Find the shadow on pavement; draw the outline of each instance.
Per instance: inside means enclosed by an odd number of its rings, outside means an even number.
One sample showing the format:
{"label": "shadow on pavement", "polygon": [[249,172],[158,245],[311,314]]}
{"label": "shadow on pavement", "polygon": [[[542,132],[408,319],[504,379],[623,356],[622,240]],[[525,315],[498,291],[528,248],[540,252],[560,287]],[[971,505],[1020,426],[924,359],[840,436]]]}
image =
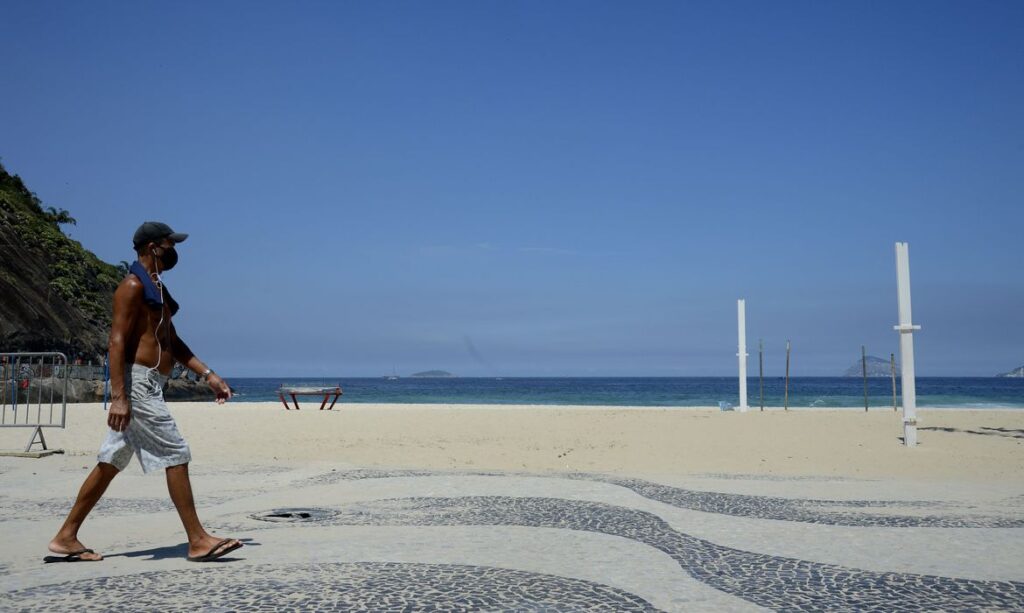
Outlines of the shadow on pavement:
{"label": "shadow on pavement", "polygon": [[[188,554],[188,542],[175,545],[159,547],[155,548],[104,555],[104,558],[124,557],[129,558],[133,558],[146,557],[147,561],[177,558],[186,558]],[[225,556],[209,561],[212,562],[230,562],[243,560],[243,558]],[[239,540],[247,547],[261,545],[250,538],[240,538]]]}

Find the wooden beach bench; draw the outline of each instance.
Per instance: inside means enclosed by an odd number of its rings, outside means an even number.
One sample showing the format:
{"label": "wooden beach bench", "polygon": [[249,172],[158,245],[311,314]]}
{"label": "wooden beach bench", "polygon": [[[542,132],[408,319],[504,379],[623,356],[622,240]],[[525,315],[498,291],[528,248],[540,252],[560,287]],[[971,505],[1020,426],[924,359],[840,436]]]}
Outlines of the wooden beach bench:
{"label": "wooden beach bench", "polygon": [[322,396],[323,399],[319,410],[324,410],[329,398],[333,396],[331,403],[327,410],[332,410],[339,397],[343,394],[341,386],[323,387],[291,387],[282,385],[279,389],[279,398],[287,410],[291,410],[285,397],[286,395],[290,396],[296,410],[299,410],[299,404],[296,397],[301,395],[314,396]]}

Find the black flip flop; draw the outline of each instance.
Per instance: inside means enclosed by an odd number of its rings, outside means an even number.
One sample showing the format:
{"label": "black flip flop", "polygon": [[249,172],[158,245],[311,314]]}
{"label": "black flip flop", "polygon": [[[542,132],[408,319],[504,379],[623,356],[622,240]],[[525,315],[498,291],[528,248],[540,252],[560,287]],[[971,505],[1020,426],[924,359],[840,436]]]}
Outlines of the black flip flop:
{"label": "black flip flop", "polygon": [[207,562],[215,560],[243,546],[242,542],[237,542],[235,545],[218,550],[222,546],[234,539],[229,538],[221,541],[211,548],[207,553],[200,556],[188,556],[186,560],[193,562]]}
{"label": "black flip flop", "polygon": [[85,559],[81,557],[81,554],[86,553],[95,553],[95,551],[91,549],[83,549],[61,555],[53,556],[46,556],[42,559],[44,563],[66,562],[95,562],[102,561],[102,558],[98,560]]}

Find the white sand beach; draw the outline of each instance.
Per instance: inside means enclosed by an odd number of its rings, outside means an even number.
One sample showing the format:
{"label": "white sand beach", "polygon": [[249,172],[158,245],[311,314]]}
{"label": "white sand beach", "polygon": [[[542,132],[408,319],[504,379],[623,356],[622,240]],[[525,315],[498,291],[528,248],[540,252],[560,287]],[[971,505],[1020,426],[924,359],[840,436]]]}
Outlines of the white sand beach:
{"label": "white sand beach", "polygon": [[[1024,480],[1024,410],[926,410],[919,413],[920,446],[911,450],[900,445],[901,415],[891,410],[799,410],[738,413],[713,410],[634,407],[338,404],[333,411],[317,411],[318,403],[306,402],[301,411],[286,411],[280,403],[171,403],[171,409],[196,458],[202,464],[301,464],[309,462],[338,462],[365,467],[542,471],[594,471],[624,475],[685,475],[715,473],[755,475],[936,479]],[[69,405],[67,428],[46,430],[47,442],[71,455],[93,456],[106,431],[105,416],[101,404]],[[24,446],[28,430],[0,430],[0,448],[15,449]]]}

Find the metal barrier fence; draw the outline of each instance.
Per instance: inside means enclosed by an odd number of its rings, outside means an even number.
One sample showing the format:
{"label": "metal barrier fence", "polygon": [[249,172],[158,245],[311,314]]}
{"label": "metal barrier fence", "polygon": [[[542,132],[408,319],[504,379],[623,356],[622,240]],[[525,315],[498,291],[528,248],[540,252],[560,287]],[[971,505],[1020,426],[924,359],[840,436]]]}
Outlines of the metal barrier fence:
{"label": "metal barrier fence", "polygon": [[42,428],[49,427],[65,428],[68,382],[71,372],[65,355],[58,352],[38,352],[34,353],[0,353],[0,428],[24,427],[33,428],[32,435],[24,451],[29,453],[36,444],[47,450]]}
{"label": "metal barrier fence", "polygon": [[75,379],[94,380],[105,380],[106,376],[104,365],[95,365],[73,364],[67,367],[70,372],[70,378]]}

